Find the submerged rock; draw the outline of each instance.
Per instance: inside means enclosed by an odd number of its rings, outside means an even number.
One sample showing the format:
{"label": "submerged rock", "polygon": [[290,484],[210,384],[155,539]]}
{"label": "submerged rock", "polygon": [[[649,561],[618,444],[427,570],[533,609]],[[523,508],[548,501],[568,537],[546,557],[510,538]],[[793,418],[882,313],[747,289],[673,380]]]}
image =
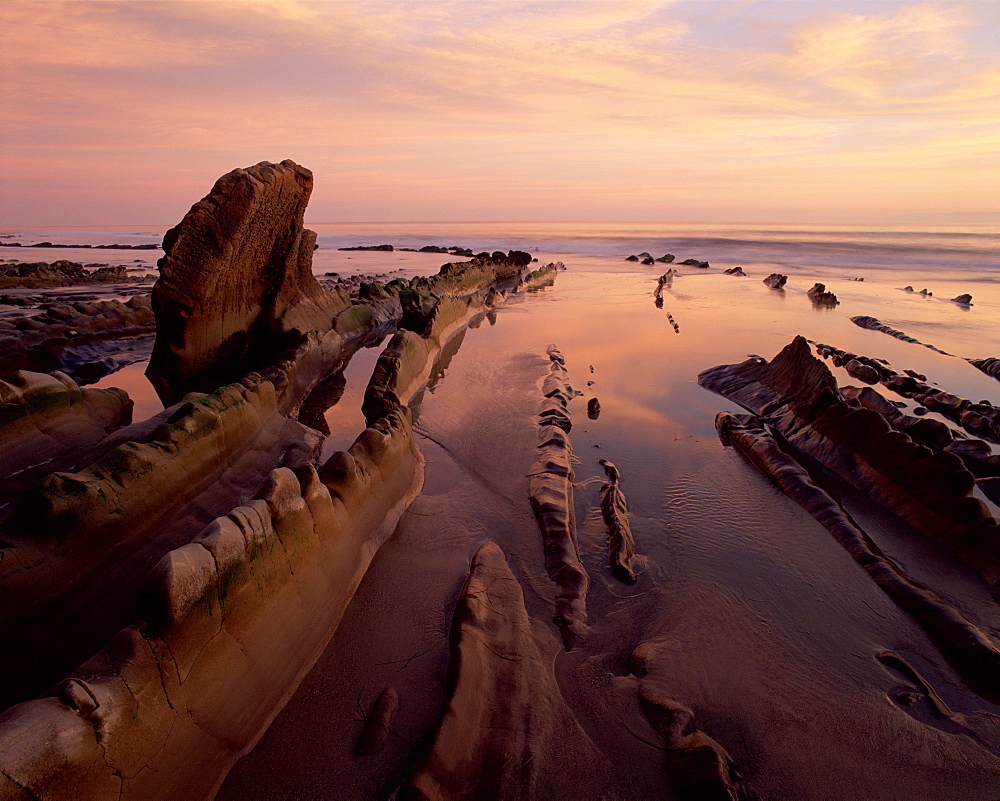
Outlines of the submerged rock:
{"label": "submerged rock", "polygon": [[787,276],[776,273],[772,273],[762,281],[767,287],[774,289],[783,289],[787,281]]}
{"label": "submerged rock", "polygon": [[728,275],[732,275],[741,277],[745,277],[746,274],[742,267],[738,266],[731,268],[724,271],[724,274]]}
{"label": "submerged rock", "polygon": [[972,304],[972,296],[969,294],[962,294],[952,299],[952,302],[956,303],[960,305],[971,306]]}

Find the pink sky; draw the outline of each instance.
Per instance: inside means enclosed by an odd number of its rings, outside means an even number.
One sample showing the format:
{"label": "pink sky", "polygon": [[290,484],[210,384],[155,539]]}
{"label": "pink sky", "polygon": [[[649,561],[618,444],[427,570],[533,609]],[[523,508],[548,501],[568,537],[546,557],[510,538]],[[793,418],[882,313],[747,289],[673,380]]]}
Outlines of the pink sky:
{"label": "pink sky", "polygon": [[981,215],[1000,211],[1000,3],[762,2],[277,2],[7,2],[0,9],[5,38],[0,57],[0,225],[174,224],[224,171],[266,160],[294,159],[315,172],[316,184],[308,215],[311,222],[421,220],[865,221],[879,223],[933,213]]}

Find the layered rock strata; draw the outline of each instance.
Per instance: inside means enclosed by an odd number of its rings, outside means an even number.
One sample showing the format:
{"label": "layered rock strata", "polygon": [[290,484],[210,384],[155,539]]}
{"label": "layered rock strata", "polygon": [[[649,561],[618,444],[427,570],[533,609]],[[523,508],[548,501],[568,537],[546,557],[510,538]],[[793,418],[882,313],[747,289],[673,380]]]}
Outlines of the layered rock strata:
{"label": "layered rock strata", "polygon": [[921,342],[899,330],[893,328],[881,322],[876,318],[869,316],[856,316],[851,318],[852,322],[860,327],[880,332],[909,343],[918,344],[944,355],[952,355],[929,344]]}
{"label": "layered rock strata", "polygon": [[274,466],[305,464],[319,448],[320,436],[280,413],[274,385],[256,378],[183,403],[142,441],[123,441],[74,472],[50,474],[16,500],[0,532],[4,544],[0,564],[0,630],[9,647],[0,658],[3,679],[0,700],[7,701],[43,689],[131,619],[145,575],[165,552],[190,539],[207,521],[233,507],[234,499],[254,493]]}
{"label": "layered rock strata", "polygon": [[608,550],[609,566],[614,577],[623,583],[630,585],[635,584],[637,580],[636,575],[632,567],[632,560],[634,556],[634,538],[629,521],[629,516],[627,500],[620,486],[620,474],[616,466],[608,460],[601,459],[601,463],[609,480],[600,489],[600,506],[603,519],[608,530],[609,539]]}
{"label": "layered rock strata", "polygon": [[103,649],[44,697],[17,705],[0,716],[0,777],[6,797],[150,799],[210,797],[234,761],[254,744],[324,648],[371,559],[422,484],[422,459],[415,446],[407,410],[399,410],[366,430],[348,452],[337,452],[318,474],[311,468],[273,470],[256,498],[210,523],[196,539],[165,554],[145,583],[143,623],[122,629]]}
{"label": "layered rock strata", "polygon": [[985,632],[931,589],[914,580],[885,555],[855,524],[836,501],[813,481],[806,469],[780,447],[757,417],[720,412],[716,419],[716,427],[724,444],[732,446],[789,496],[816,518],[834,537],[866,572],[895,602],[908,611],[937,642],[960,670],[974,672],[974,684],[986,679],[994,692],[1000,691],[1000,648]]}
{"label": "layered rock strata", "polygon": [[264,162],[249,168],[235,170],[221,177],[207,196],[193,206],[178,225],[166,233],[163,243],[164,255],[159,261],[160,276],[152,292],[158,334],[147,374],[166,404],[173,403],[189,391],[209,389],[267,364],[295,339],[310,330],[329,331],[335,317],[351,304],[345,293],[323,289],[312,275],[311,264],[316,235],[303,227],[304,212],[312,189],[312,172],[288,160],[275,164]]}
{"label": "layered rock strata", "polygon": [[15,320],[0,320],[0,375],[5,375],[20,369],[49,372],[56,370],[73,373],[75,367],[85,361],[74,354],[88,344],[95,353],[120,351],[129,339],[151,334],[155,331],[155,321],[148,294],[134,296],[124,303],[117,300],[50,304],[36,315]]}
{"label": "layered rock strata", "polygon": [[926,408],[950,418],[974,435],[1000,443],[1000,409],[985,401],[977,403],[926,383],[926,376],[909,370],[899,373],[893,369],[884,361],[847,352],[826,344],[816,344],[817,353],[824,358],[830,358],[836,366],[842,366],[853,376],[870,383],[879,382],[899,395],[912,399]]}
{"label": "layered rock strata", "polygon": [[133,403],[126,393],[119,389],[82,389],[69,377],[57,371],[49,375],[19,371],[0,384],[0,501],[5,501],[20,494],[40,477],[40,472],[66,468],[83,452],[98,442],[111,432],[131,423]]}
{"label": "layered rock strata", "polygon": [[[546,572],[559,588],[553,621],[559,628],[566,649],[570,650],[578,637],[587,634],[586,596],[589,585],[589,576],[580,559],[575,518],[573,484],[572,447],[565,429],[549,422],[549,403],[544,403],[539,422],[539,443],[537,457],[528,474],[529,499],[543,538]],[[549,347],[550,371],[544,380],[542,391],[545,398],[566,408],[568,401],[580,393],[570,387],[562,353],[554,345]]]}
{"label": "layered rock strata", "polygon": [[978,369],[996,379],[1000,381],[1000,359],[990,357],[979,359],[969,359],[968,362]]}
{"label": "layered rock strata", "polygon": [[[491,307],[477,292],[467,299],[444,296],[437,300],[426,315],[419,319],[419,326],[425,333],[404,329],[397,331],[379,357],[364,395],[362,410],[367,420],[375,420],[397,407],[408,403],[429,377],[435,362],[448,340],[467,324],[473,316]],[[503,302],[503,294],[491,297],[493,303]]]}
{"label": "layered rock strata", "polygon": [[892,428],[882,415],[870,409],[853,407],[838,393],[835,379],[823,363],[813,355],[805,338],[797,337],[769,363],[758,358],[705,370],[698,378],[700,384],[741,404],[779,431],[793,447],[811,457],[974,565],[992,585],[1000,581],[1000,528],[983,502],[973,496],[975,478],[953,453],[937,453]]}
{"label": "layered rock strata", "polygon": [[520,584],[512,573],[500,548],[490,540],[476,550],[452,620],[448,681],[448,705],[426,758],[400,791],[400,797],[411,800],[450,799],[522,799],[559,797],[551,783],[559,771],[546,769],[553,759],[577,765],[577,770],[585,773],[598,756],[564,704],[550,666],[535,643]]}

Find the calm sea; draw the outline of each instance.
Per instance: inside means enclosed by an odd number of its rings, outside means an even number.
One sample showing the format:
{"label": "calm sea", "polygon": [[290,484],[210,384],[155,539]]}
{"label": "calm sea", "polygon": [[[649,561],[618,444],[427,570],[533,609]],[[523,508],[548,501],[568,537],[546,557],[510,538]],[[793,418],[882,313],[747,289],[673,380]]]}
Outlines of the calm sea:
{"label": "calm sea", "polygon": [[[774,265],[775,269],[811,268],[913,270],[923,274],[937,270],[979,273],[978,279],[1000,278],[1000,229],[994,225],[933,227],[857,227],[845,226],[677,223],[469,222],[438,222],[430,223],[308,223],[317,233],[321,252],[349,246],[391,244],[397,247],[460,246],[478,251],[519,249],[556,256],[583,255],[619,259],[645,250],[656,257],[672,252],[680,260],[691,257],[722,264]],[[43,241],[66,244],[158,243],[168,226],[61,228],[28,228],[0,230],[1,241],[29,243]],[[0,248],[0,258],[18,258],[20,251]]]}

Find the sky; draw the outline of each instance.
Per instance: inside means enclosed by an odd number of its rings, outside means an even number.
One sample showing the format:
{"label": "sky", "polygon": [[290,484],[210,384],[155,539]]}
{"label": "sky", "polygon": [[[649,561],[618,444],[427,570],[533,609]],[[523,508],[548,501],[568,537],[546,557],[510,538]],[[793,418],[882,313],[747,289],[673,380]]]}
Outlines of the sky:
{"label": "sky", "polygon": [[751,0],[676,2],[534,2],[500,1],[296,2],[4,0],[0,16],[0,226],[173,224],[229,169],[289,158],[313,170],[315,181],[308,222],[534,220],[831,222],[980,221],[1000,218],[1000,3]]}

